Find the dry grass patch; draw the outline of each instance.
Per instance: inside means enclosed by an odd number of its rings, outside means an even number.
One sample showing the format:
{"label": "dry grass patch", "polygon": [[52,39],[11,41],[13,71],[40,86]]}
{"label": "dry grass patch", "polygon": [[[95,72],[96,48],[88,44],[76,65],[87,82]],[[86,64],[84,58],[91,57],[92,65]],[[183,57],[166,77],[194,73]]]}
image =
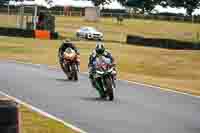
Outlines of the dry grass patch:
{"label": "dry grass patch", "polygon": [[[141,35],[141,36],[157,38],[167,38],[180,40],[191,41],[197,41],[197,35],[196,37],[197,32],[200,32],[200,24],[184,23],[179,22],[157,21],[152,20],[132,19],[125,19],[122,25],[117,24],[116,19],[117,18],[101,18],[101,21],[96,23],[90,22],[85,21],[84,18],[79,17],[57,16],[56,17],[56,30],[64,36],[69,37],[75,37],[75,32],[79,27],[84,26],[91,26],[95,27],[104,33],[104,36],[105,40],[114,41],[125,41],[126,39],[126,34]],[[9,16],[0,14],[0,20],[1,18],[0,25],[2,27],[16,27],[17,20],[15,15],[11,15]],[[125,33],[124,34],[121,38],[121,33]]]}
{"label": "dry grass patch", "polygon": [[108,18],[101,18],[101,21],[96,23],[84,21],[84,18],[77,17],[73,17],[57,16],[56,19],[57,31],[58,31],[63,35],[69,37],[75,36],[75,32],[79,27],[84,26],[91,26],[95,27],[104,33],[105,40],[120,41],[121,33],[121,32],[125,33],[121,40],[125,41],[126,34],[141,35],[141,36],[157,38],[167,38],[180,40],[191,41],[197,41],[197,37],[196,36],[197,32],[200,32],[200,24],[184,23],[177,22],[157,21],[150,20],[130,19],[126,19],[122,25],[120,25],[116,23],[116,19]]}

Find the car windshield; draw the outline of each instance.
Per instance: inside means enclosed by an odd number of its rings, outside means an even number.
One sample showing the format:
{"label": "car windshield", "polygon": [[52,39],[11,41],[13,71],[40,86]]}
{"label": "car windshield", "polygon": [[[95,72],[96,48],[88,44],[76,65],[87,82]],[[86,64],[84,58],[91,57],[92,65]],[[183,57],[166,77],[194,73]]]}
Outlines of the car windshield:
{"label": "car windshield", "polygon": [[82,31],[98,31],[94,28],[90,27],[85,27],[87,28],[82,28]]}
{"label": "car windshield", "polygon": [[91,31],[96,31],[96,29],[91,27],[87,29]]}

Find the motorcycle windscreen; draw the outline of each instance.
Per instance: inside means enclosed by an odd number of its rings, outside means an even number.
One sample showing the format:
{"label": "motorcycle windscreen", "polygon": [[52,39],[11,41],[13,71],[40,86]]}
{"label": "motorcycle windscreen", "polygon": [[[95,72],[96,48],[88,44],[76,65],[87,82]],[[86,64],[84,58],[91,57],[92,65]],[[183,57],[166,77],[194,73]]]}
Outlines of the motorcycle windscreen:
{"label": "motorcycle windscreen", "polygon": [[99,71],[104,71],[108,69],[110,67],[111,63],[111,59],[107,58],[103,56],[99,56],[101,57],[96,58],[96,60],[95,60],[93,65],[95,65],[96,69],[101,70]]}
{"label": "motorcycle windscreen", "polygon": [[99,56],[101,57],[97,57],[94,63],[94,65],[98,65],[97,66],[104,64],[109,64],[110,66],[111,62],[111,59],[107,58],[103,56]]}

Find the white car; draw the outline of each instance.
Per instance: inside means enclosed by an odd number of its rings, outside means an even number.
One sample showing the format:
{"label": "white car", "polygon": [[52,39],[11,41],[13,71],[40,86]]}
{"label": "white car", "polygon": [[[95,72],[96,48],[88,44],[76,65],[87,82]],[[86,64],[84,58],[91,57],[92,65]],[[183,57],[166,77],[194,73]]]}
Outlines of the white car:
{"label": "white car", "polygon": [[78,31],[77,29],[76,36],[79,38],[83,38],[91,40],[103,40],[103,33],[100,32],[95,29],[96,28],[90,27],[81,27]]}

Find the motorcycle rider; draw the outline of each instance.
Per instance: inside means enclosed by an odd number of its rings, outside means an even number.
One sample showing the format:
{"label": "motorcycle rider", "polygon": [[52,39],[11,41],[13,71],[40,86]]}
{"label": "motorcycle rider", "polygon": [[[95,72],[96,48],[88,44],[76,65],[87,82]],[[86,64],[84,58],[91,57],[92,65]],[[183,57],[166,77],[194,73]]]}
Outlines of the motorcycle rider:
{"label": "motorcycle rider", "polygon": [[64,40],[63,43],[62,43],[60,48],[59,49],[59,53],[60,61],[63,62],[64,60],[64,58],[63,53],[64,53],[66,49],[70,47],[71,48],[76,52],[77,56],[77,61],[76,59],[77,63],[77,67],[79,68],[80,62],[80,55],[79,51],[73,43],[68,40]]}
{"label": "motorcycle rider", "polygon": [[112,66],[114,67],[113,78],[115,81],[116,79],[116,71],[115,67],[116,65],[114,59],[111,54],[111,53],[106,50],[103,43],[102,42],[98,42],[96,45],[96,47],[92,52],[89,58],[88,68],[89,70],[89,78],[91,83],[93,87],[97,89],[96,84],[95,86],[95,81],[93,75],[95,72],[95,67],[93,63],[97,60],[95,59],[98,58],[100,56],[104,56],[105,58],[109,58],[111,61]]}

